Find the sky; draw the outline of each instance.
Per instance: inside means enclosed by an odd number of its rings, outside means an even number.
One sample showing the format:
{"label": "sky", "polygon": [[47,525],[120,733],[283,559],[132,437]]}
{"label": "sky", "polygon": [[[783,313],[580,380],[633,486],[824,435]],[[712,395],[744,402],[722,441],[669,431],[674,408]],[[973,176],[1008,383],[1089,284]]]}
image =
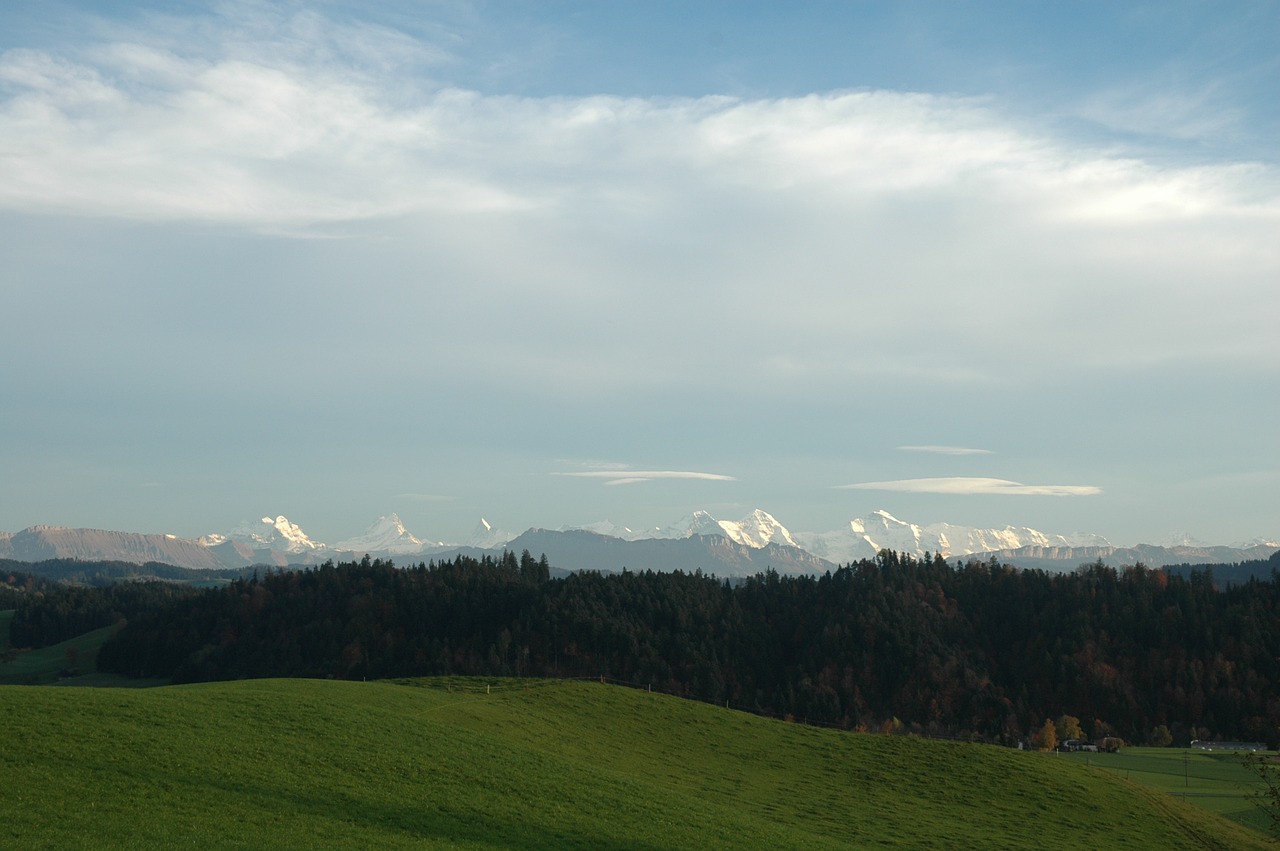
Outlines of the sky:
{"label": "sky", "polygon": [[509,531],[610,521],[636,528],[668,525],[698,509],[730,521],[762,507],[793,531],[830,531],[880,508],[905,521],[1102,534],[1119,546],[1190,538],[1219,545],[1280,535],[1280,13],[1277,2],[470,3],[104,2],[8,0],[0,19],[0,531],[42,524],[197,536],[277,513],[331,544],[395,511],[419,538],[463,541],[482,517]]}

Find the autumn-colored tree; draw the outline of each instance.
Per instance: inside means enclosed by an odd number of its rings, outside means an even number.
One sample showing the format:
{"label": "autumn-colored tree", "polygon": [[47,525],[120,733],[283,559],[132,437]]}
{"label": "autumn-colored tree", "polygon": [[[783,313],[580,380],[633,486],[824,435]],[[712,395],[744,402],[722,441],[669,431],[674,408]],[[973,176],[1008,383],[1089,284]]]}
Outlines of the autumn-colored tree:
{"label": "autumn-colored tree", "polygon": [[1059,716],[1055,723],[1055,729],[1057,736],[1057,740],[1060,742],[1070,739],[1084,739],[1085,735],[1080,725],[1079,719],[1073,716],[1064,714]]}
{"label": "autumn-colored tree", "polygon": [[1032,738],[1032,743],[1038,750],[1045,751],[1053,751],[1058,745],[1057,729],[1052,719],[1046,718],[1043,726]]}
{"label": "autumn-colored tree", "polygon": [[1151,732],[1148,737],[1148,743],[1153,746],[1158,747],[1167,747],[1172,743],[1173,739],[1172,735],[1166,725],[1157,725]]}
{"label": "autumn-colored tree", "polygon": [[1103,736],[1102,739],[1101,749],[1109,754],[1113,754],[1124,746],[1124,740],[1118,736]]}

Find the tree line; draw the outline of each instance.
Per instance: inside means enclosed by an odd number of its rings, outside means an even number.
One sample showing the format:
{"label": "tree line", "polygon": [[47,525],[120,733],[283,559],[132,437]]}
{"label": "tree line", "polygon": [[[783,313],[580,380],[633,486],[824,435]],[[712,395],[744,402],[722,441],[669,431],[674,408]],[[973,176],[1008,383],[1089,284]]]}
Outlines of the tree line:
{"label": "tree line", "polygon": [[1011,568],[994,560],[950,563],[940,557],[919,558],[887,552],[820,576],[781,576],[772,571],[734,583],[695,573],[578,573],[552,580],[545,556],[459,557],[403,569],[381,560],[327,564],[315,569],[273,571],[141,611],[100,651],[98,667],[132,676],[167,677],[179,682],[273,676],[372,678],[444,674],[576,677],[606,675],[668,692],[773,715],[852,728],[896,729],[1014,743],[1042,731],[1046,719],[1079,718],[1083,734],[1145,743],[1162,728],[1176,739],[1229,738],[1278,742],[1280,724],[1280,573],[1219,589],[1208,570],[1181,576],[1137,566],[1116,570],[1099,562],[1065,574]]}
{"label": "tree line", "polygon": [[[10,607],[15,610],[9,625],[9,643],[15,648],[38,648],[58,643],[97,629],[125,621],[146,612],[160,610],[176,599],[196,595],[199,590],[189,585],[158,581],[128,582],[89,587],[57,583],[26,576],[22,582],[23,592],[9,597],[0,589],[0,608]],[[11,593],[17,591],[13,584],[5,583]],[[6,598],[13,604],[6,607]]]}

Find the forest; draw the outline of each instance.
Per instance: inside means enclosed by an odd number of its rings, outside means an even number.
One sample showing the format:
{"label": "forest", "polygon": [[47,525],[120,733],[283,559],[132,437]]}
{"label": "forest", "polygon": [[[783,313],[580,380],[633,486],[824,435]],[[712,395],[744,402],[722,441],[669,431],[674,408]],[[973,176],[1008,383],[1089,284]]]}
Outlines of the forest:
{"label": "forest", "polygon": [[[696,573],[577,573],[554,579],[546,559],[528,554],[450,560],[403,569],[377,559],[266,572],[203,591],[169,583],[124,583],[103,588],[52,587],[19,596],[13,626],[41,624],[49,639],[103,621],[128,621],[98,656],[100,670],[184,682],[261,677],[382,678],[440,674],[610,678],[679,695],[808,723],[953,736],[1010,744],[1027,739],[1052,718],[1077,717],[1086,736],[1117,736],[1131,742],[1225,738],[1264,741],[1275,748],[1280,732],[1280,560],[1274,559],[1271,577],[1219,588],[1210,570],[1179,574],[1137,566],[1117,570],[1097,562],[1063,574],[1012,568],[995,561],[919,559],[888,552],[820,576],[782,576],[772,571],[733,583]],[[95,617],[73,619],[73,613],[91,610]]]}

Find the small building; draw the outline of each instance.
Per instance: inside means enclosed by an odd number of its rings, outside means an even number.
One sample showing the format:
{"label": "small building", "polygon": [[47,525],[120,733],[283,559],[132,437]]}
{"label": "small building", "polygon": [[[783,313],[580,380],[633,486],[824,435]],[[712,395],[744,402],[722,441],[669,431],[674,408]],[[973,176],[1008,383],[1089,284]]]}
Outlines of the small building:
{"label": "small building", "polygon": [[1058,749],[1065,752],[1099,752],[1098,746],[1091,741],[1080,739],[1067,739],[1060,743]]}
{"label": "small building", "polygon": [[1193,740],[1190,744],[1191,748],[1213,751],[1242,751],[1255,752],[1266,751],[1265,743],[1256,742]]}

